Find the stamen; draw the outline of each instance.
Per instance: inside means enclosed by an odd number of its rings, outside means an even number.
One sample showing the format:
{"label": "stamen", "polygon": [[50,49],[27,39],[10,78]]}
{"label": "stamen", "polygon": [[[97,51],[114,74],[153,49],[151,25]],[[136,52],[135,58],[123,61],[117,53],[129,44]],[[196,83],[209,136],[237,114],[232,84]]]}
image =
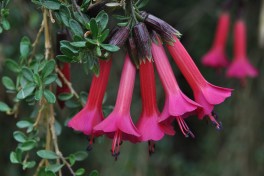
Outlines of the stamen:
{"label": "stamen", "polygon": [[87,148],[85,149],[88,151],[90,151],[94,148],[92,146],[95,141],[93,133],[92,135],[88,137],[88,139],[89,143]]}
{"label": "stamen", "polygon": [[149,155],[151,156],[155,151],[155,142],[151,140],[149,142],[148,140],[148,145]]}
{"label": "stamen", "polygon": [[122,143],[122,132],[119,130],[118,129],[115,133],[114,138],[112,143],[112,147],[111,152],[112,152],[112,156],[116,158],[114,159],[117,160],[118,155],[119,157],[120,151],[120,146]]}
{"label": "stamen", "polygon": [[189,137],[189,135],[193,138],[196,136],[193,134],[184,120],[181,116],[177,116],[176,119],[180,128],[181,131],[185,137]]}
{"label": "stamen", "polygon": [[216,113],[214,112],[213,111],[211,115],[208,115],[209,118],[212,123],[216,128],[217,130],[221,130],[222,128],[222,123],[217,121],[218,117]]}

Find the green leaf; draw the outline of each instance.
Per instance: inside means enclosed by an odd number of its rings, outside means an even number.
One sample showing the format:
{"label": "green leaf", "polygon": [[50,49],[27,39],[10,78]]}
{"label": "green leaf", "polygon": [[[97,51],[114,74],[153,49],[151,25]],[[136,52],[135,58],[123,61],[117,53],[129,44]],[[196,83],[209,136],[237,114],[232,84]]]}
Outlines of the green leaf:
{"label": "green leaf", "polygon": [[39,87],[41,84],[41,79],[39,74],[37,73],[36,72],[33,76],[34,81]]}
{"label": "green leaf", "polygon": [[70,46],[70,42],[65,40],[61,41],[60,40],[60,45],[61,45],[60,49],[63,54],[69,57],[72,57],[78,54],[79,50],[78,52],[78,48],[76,48],[71,45]]}
{"label": "green leaf", "polygon": [[17,131],[16,130],[13,134],[14,139],[18,142],[19,142],[23,143],[27,141],[27,137],[26,136],[23,132]]}
{"label": "green leaf", "polygon": [[16,123],[16,125],[19,129],[20,128],[27,128],[31,126],[33,126],[33,124],[31,122],[23,120],[19,121]]}
{"label": "green leaf", "polygon": [[35,99],[35,100],[39,101],[39,99],[40,101],[43,95],[43,91],[44,90],[40,89],[35,92],[35,97],[34,95]]}
{"label": "green leaf", "polygon": [[5,19],[3,19],[2,23],[3,27],[5,30],[9,30],[10,29],[10,25],[9,21],[8,21]]}
{"label": "green leaf", "polygon": [[99,40],[101,43],[105,41],[109,34],[109,29],[106,29],[101,35],[99,39]]}
{"label": "green leaf", "polygon": [[20,72],[20,68],[17,62],[11,59],[7,59],[5,63],[6,67],[11,71],[16,73]]}
{"label": "green leaf", "polygon": [[66,6],[62,5],[61,6],[59,12],[59,14],[61,18],[62,22],[65,26],[69,27],[69,19],[71,19],[71,15],[70,11]]}
{"label": "green leaf", "polygon": [[97,46],[96,49],[96,53],[99,58],[100,56],[101,58],[102,54],[101,50],[99,46]]}
{"label": "green leaf", "polygon": [[57,77],[58,78],[56,74],[52,74],[48,76],[44,79],[44,84],[47,85],[48,85],[52,83],[55,81],[56,81]]}
{"label": "green leaf", "polygon": [[15,84],[14,83],[12,79],[6,76],[5,75],[2,79],[2,82],[6,89],[11,90],[16,90]]}
{"label": "green leaf", "polygon": [[36,147],[36,141],[32,140],[29,140],[25,142],[18,146],[22,151],[28,151]]}
{"label": "green leaf", "polygon": [[74,19],[70,19],[69,22],[69,26],[71,30],[75,35],[79,36],[83,36],[84,33],[82,28],[79,23],[75,20]]}
{"label": "green leaf", "polygon": [[136,4],[137,8],[139,9],[144,7],[148,4],[149,0],[140,0],[142,1],[138,1]]}
{"label": "green leaf", "polygon": [[91,19],[90,23],[90,27],[92,34],[93,38],[96,39],[98,35],[98,27],[97,23],[95,19]]}
{"label": "green leaf", "polygon": [[72,58],[65,55],[57,55],[56,58],[57,59],[62,62],[65,62],[70,63],[74,61]]}
{"label": "green leaf", "polygon": [[51,59],[53,60],[49,60],[46,64],[42,71],[42,75],[44,79],[45,78],[52,73],[55,69],[55,64],[56,66],[55,60]]}
{"label": "green leaf", "polygon": [[30,39],[27,37],[23,37],[20,43],[20,54],[22,57],[23,58],[29,57],[28,56],[30,51],[31,45]]}
{"label": "green leaf", "polygon": [[91,40],[93,39],[86,38],[86,39],[88,42],[89,43],[93,45],[98,45],[98,42],[95,40]]}
{"label": "green leaf", "polygon": [[64,165],[62,164],[52,164],[48,165],[45,169],[45,171],[50,171],[55,173],[59,171]]}
{"label": "green leaf", "polygon": [[16,97],[21,100],[26,98],[27,97],[32,94],[36,87],[35,84],[31,83],[29,84],[28,84],[23,88],[19,91]]}
{"label": "green leaf", "polygon": [[99,176],[99,172],[97,170],[93,170],[89,175],[90,176]]}
{"label": "green leaf", "polygon": [[23,170],[33,168],[36,164],[36,162],[34,161],[28,161],[30,162],[26,162],[24,163],[23,161]]}
{"label": "green leaf", "polygon": [[80,176],[84,174],[85,173],[85,169],[81,168],[80,168],[75,172],[76,176]]}
{"label": "green leaf", "polygon": [[59,157],[55,152],[48,150],[39,150],[38,152],[37,150],[37,155],[42,158],[45,159],[52,159],[50,160],[54,159],[58,159]]}
{"label": "green leaf", "polygon": [[81,41],[77,42],[72,42],[69,44],[75,47],[82,48],[86,46],[86,42],[84,41]]}
{"label": "green leaf", "polygon": [[28,84],[23,88],[19,91],[16,97],[21,100],[21,99],[25,99],[27,97],[32,94],[36,87],[35,84],[31,83],[29,84]]}
{"label": "green leaf", "polygon": [[75,155],[71,154],[70,154],[68,158],[71,166],[73,166],[75,164],[76,160],[75,159]]}
{"label": "green leaf", "polygon": [[100,46],[106,50],[111,52],[115,52],[119,50],[120,48],[118,46],[109,44],[101,44]]}
{"label": "green leaf", "polygon": [[11,108],[5,103],[0,101],[0,111],[5,112],[7,112],[11,110]]}
{"label": "green leaf", "polygon": [[43,4],[42,5],[46,8],[52,10],[59,10],[61,5],[59,2],[49,1],[45,1],[41,3]]}
{"label": "green leaf", "polygon": [[75,156],[75,160],[78,161],[82,161],[88,157],[88,153],[85,151],[79,151],[73,154]]}
{"label": "green leaf", "polygon": [[69,93],[61,93],[60,95],[59,93],[58,99],[62,101],[66,101],[72,98],[73,96],[73,94]]}
{"label": "green leaf", "polygon": [[46,89],[44,91],[44,96],[48,103],[53,104],[56,102],[56,97],[55,96],[50,90]]}
{"label": "green leaf", "polygon": [[106,13],[103,11],[101,11],[96,17],[96,21],[98,24],[98,29],[99,27],[100,31],[103,31],[106,27],[108,23],[108,17],[107,13]]}
{"label": "green leaf", "polygon": [[22,75],[29,81],[33,82],[34,80],[34,76],[33,78],[34,75],[32,71],[28,68],[27,67],[23,67],[22,70]]}
{"label": "green leaf", "polygon": [[20,163],[20,162],[18,158],[16,153],[12,151],[10,154],[10,158],[9,156],[11,163],[16,164]]}
{"label": "green leaf", "polygon": [[69,100],[65,102],[66,107],[71,108],[76,108],[81,106],[79,103],[72,100]]}

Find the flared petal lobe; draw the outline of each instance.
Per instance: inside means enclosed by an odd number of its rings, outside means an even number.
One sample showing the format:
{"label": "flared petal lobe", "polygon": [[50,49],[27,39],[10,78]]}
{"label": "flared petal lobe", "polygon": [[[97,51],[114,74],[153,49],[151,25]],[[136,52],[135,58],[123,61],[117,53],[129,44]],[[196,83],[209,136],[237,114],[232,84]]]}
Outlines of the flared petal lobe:
{"label": "flared petal lobe", "polygon": [[136,68],[134,66],[131,62],[129,56],[127,55],[125,59],[125,61],[123,69],[119,87],[116,103],[114,109],[107,118],[102,121],[101,123],[94,127],[94,130],[96,134],[105,134],[110,137],[114,137],[115,132],[118,131],[125,133],[121,135],[127,137],[122,137],[122,139],[127,140],[134,141],[136,137],[139,137],[140,135],[137,130],[132,121],[130,114],[130,109],[132,98],[133,91],[136,72]]}
{"label": "flared petal lobe", "polygon": [[176,41],[173,46],[169,45],[167,45],[168,49],[174,60],[194,92],[195,101],[198,103],[203,106],[203,108],[198,110],[199,111],[198,115],[201,120],[205,115],[211,115],[211,110],[213,109],[214,105],[222,103],[225,99],[231,96],[231,93],[232,89],[224,88],[215,86],[207,82],[202,75],[195,64],[190,56],[179,40],[175,38]]}
{"label": "flared petal lobe", "polygon": [[85,107],[78,113],[68,122],[68,126],[74,129],[74,130],[83,132],[84,134],[91,135],[93,132],[93,127],[102,121],[103,119],[102,104],[108,81],[112,62],[111,58],[110,60],[99,60],[100,68],[100,72],[98,78],[97,76],[93,76],[88,98]]}
{"label": "flared petal lobe", "polygon": [[182,93],[177,82],[169,63],[168,59],[164,50],[161,44],[152,43],[152,52],[156,67],[160,78],[164,89],[165,91],[165,104],[159,120],[162,121],[166,120],[170,117],[183,116],[181,115],[195,111],[200,105],[190,99]]}
{"label": "flared petal lobe", "polygon": [[[141,134],[139,141],[157,141],[162,139],[164,135],[164,132],[168,131],[172,128],[168,127],[170,126],[162,125],[158,122],[159,112],[157,105],[156,96],[156,90],[155,77],[153,63],[148,61],[144,63],[141,63],[140,66],[139,70],[140,76],[140,85],[142,101],[142,111],[139,119],[136,126]],[[164,129],[164,128],[168,128],[169,129]]]}

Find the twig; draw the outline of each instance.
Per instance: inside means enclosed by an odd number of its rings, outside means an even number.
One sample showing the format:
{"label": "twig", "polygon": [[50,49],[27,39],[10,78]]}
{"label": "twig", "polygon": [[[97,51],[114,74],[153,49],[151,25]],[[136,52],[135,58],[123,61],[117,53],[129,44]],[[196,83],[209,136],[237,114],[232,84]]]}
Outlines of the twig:
{"label": "twig", "polygon": [[59,149],[58,144],[57,137],[55,129],[55,121],[54,112],[53,105],[50,105],[50,118],[49,125],[52,138],[54,147],[56,153],[69,170],[72,175],[75,176],[75,174],[69,163],[63,156],[60,150]]}
{"label": "twig", "polygon": [[51,44],[50,34],[49,27],[48,16],[48,10],[46,9],[44,9],[43,18],[44,22],[44,26],[45,40],[45,59],[48,60],[50,58],[52,45]]}
{"label": "twig", "polygon": [[31,63],[32,60],[35,55],[36,51],[36,48],[38,44],[42,33],[44,29],[44,20],[42,20],[42,22],[36,37],[35,40],[32,45],[32,52],[30,57],[28,63]]}
{"label": "twig", "polygon": [[78,99],[79,99],[79,96],[76,92],[72,86],[71,82],[67,80],[67,79],[58,67],[56,67],[56,71],[59,75],[63,81],[67,86],[70,90],[71,93]]}

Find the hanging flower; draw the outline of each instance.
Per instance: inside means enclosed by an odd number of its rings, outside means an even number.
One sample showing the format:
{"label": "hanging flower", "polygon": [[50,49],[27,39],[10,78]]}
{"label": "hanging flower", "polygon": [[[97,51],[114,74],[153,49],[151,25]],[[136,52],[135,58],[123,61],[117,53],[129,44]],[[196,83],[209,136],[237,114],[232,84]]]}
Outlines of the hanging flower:
{"label": "hanging flower", "polygon": [[164,107],[162,113],[160,117],[160,121],[161,121],[165,120],[171,116],[175,116],[174,117],[183,115],[186,113],[192,112],[196,110],[200,105],[190,99],[182,93],[171,68],[169,63],[165,52],[160,42],[157,44],[153,42],[152,45],[152,50],[153,56],[157,70],[161,80],[163,87],[165,91],[166,98]]}
{"label": "hanging flower", "polygon": [[236,21],[234,29],[234,58],[232,62],[227,71],[227,77],[231,77],[236,78],[243,80],[244,79],[248,76],[249,77],[255,77],[258,75],[258,71],[252,66],[247,56],[246,51],[246,30],[245,21],[242,19],[240,19]]}
{"label": "hanging flower", "polygon": [[95,133],[99,135],[104,134],[113,139],[112,146],[112,154],[116,159],[120,152],[120,146],[123,140],[128,140],[132,142],[136,142],[138,137],[140,137],[140,134],[134,125],[131,118],[130,111],[130,107],[132,99],[134,84],[136,73],[136,69],[130,60],[128,54],[125,59],[125,63],[124,64],[121,78],[117,98],[116,103],[114,109],[107,118],[97,125],[94,128]]}
{"label": "hanging flower", "polygon": [[222,103],[226,98],[231,96],[231,93],[232,89],[224,88],[212,85],[206,81],[196,66],[192,59],[179,40],[175,37],[175,41],[177,41],[172,45],[174,46],[168,45],[167,46],[169,50],[169,51],[179,68],[191,87],[194,93],[195,101],[201,105],[202,105],[202,108],[198,109],[198,116],[201,120],[206,114],[212,122],[216,125],[217,129],[221,129],[221,123],[217,122],[213,114],[212,113],[214,106],[215,105]]}
{"label": "hanging flower", "polygon": [[90,135],[90,146],[88,147],[91,147],[93,140],[94,136],[93,127],[102,121],[103,119],[102,104],[108,81],[110,71],[112,63],[112,59],[108,60],[99,60],[100,68],[100,72],[98,78],[97,76],[93,76],[88,98],[85,107],[78,113],[68,122],[68,126],[72,128],[77,131],[80,131],[87,135]]}
{"label": "hanging flower", "polygon": [[229,12],[225,11],[220,14],[220,15],[217,28],[216,30],[214,42],[212,47],[208,53],[203,56],[202,60],[202,64],[203,64],[206,66],[216,68],[226,67],[228,65],[228,61],[225,52],[226,42],[228,35],[230,20],[230,16]]}
{"label": "hanging flower", "polygon": [[139,119],[136,125],[141,135],[141,136],[138,141],[149,141],[149,152],[150,154],[154,152],[154,141],[158,141],[162,139],[165,133],[172,135],[175,133],[172,127],[164,124],[160,124],[158,121],[159,114],[160,114],[157,106],[156,95],[156,88],[154,74],[154,70],[152,62],[146,61],[148,62],[140,64],[139,72],[140,74],[140,85],[142,101],[142,111]]}

